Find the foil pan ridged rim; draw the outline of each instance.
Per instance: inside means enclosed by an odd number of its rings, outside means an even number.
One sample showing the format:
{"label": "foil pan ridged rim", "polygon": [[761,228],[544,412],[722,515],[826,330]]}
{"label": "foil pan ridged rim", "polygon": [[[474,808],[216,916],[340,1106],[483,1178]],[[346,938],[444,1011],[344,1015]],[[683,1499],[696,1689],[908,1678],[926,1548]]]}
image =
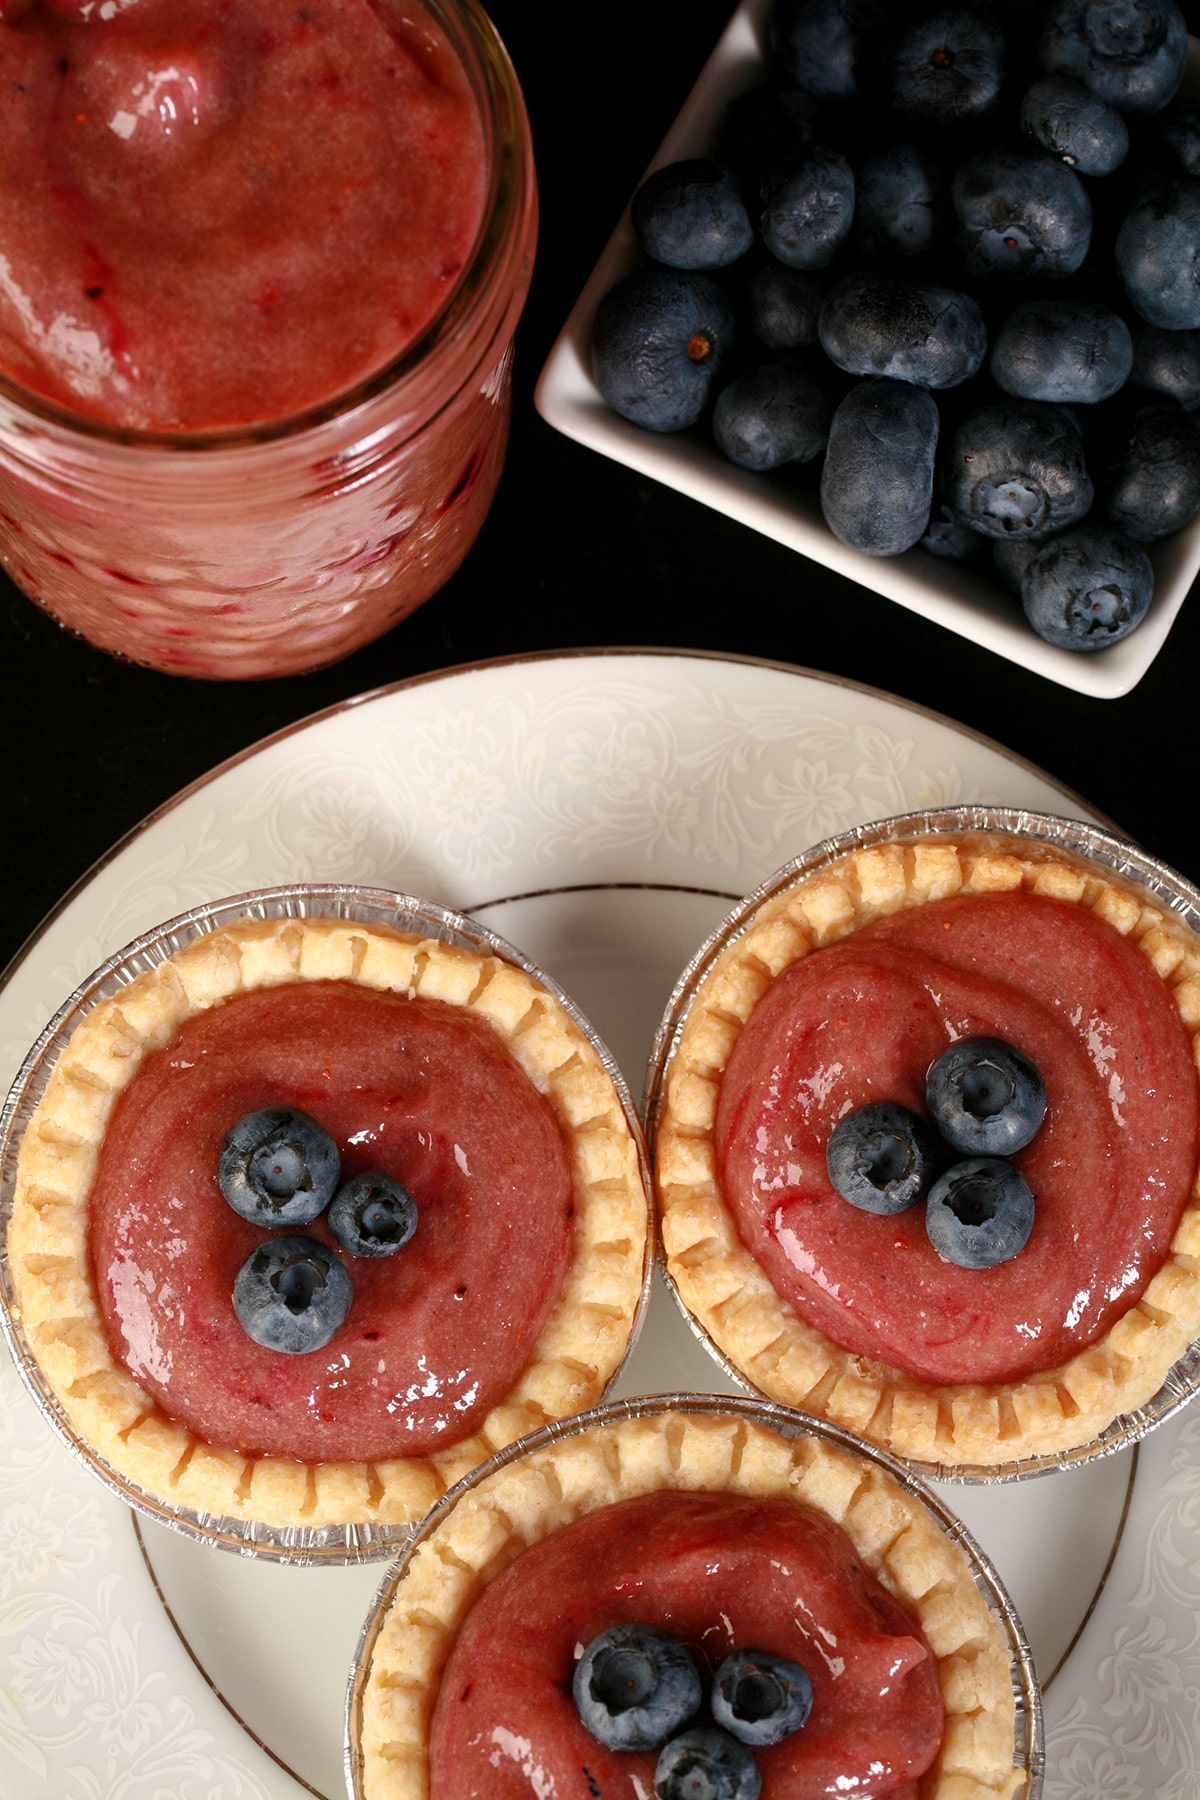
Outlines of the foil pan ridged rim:
{"label": "foil pan ridged rim", "polygon": [[411,1537],[420,1520],[393,1525],[354,1523],[281,1527],[169,1505],[115,1470],[80,1438],[42,1372],[21,1324],[7,1249],[20,1139],[71,1032],[86,1014],[191,943],[239,919],[335,918],[417,932],[458,947],[495,955],[525,971],[549,991],[587,1037],[611,1079],[636,1146],[647,1203],[647,1234],[639,1301],[622,1361],[606,1386],[615,1384],[636,1342],[648,1303],[654,1266],[653,1204],[647,1157],[636,1107],[615,1059],[578,1006],[553,978],[497,932],[434,901],[368,884],[288,882],[200,904],[147,931],[113,954],[70,995],[44,1028],[22,1064],[0,1112],[0,1328],[19,1373],[44,1418],[77,1460],[134,1510],[190,1538],[241,1554],[294,1564],[350,1565],[389,1558]]}
{"label": "foil pan ridged rim", "polygon": [[[658,1123],[664,1100],[666,1077],[692,999],[715,958],[747,930],[756,910],[795,882],[855,850],[920,835],[994,832],[1025,837],[1096,863],[1126,883],[1146,890],[1200,936],[1200,888],[1111,828],[1073,818],[1029,809],[966,804],[910,812],[862,824],[816,844],[782,865],[732,908],[695,953],[681,974],[664,1009],[648,1060],[642,1111],[648,1152],[653,1166]],[[1101,1435],[1072,1450],[1024,1458],[996,1466],[910,1462],[926,1479],[975,1484],[999,1484],[1075,1467],[1129,1449],[1200,1394],[1200,1342],[1197,1338],[1171,1368],[1157,1393],[1138,1409],[1119,1414]],[[759,1392],[738,1367],[729,1360],[690,1311],[667,1268],[660,1246],[659,1263],[663,1279],[690,1331],[732,1383],[751,1395]]]}
{"label": "foil pan ridged rim", "polygon": [[786,1438],[807,1435],[866,1459],[890,1476],[907,1494],[921,1502],[945,1536],[965,1553],[977,1588],[999,1624],[1009,1648],[1015,1715],[1014,1757],[1027,1779],[1021,1800],[1039,1800],[1043,1785],[1045,1742],[1041,1693],[1030,1644],[1021,1619],[993,1563],[955,1512],[913,1468],[842,1427],[757,1396],[678,1392],[613,1400],[565,1420],[552,1422],[500,1451],[446,1492],[411,1536],[384,1577],[364,1620],[348,1682],[345,1716],[345,1765],[347,1789],[352,1800],[365,1800],[361,1747],[361,1717],[374,1647],[404,1576],[418,1550],[435,1532],[460,1499],[492,1475],[543,1448],[607,1424],[652,1417],[670,1412],[742,1419],[770,1428]]}

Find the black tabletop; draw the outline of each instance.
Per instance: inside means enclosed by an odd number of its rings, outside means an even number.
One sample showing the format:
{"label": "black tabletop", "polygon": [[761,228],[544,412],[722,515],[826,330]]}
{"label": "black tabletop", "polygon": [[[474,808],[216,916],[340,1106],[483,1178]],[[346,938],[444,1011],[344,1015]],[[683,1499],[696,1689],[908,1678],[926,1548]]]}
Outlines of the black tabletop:
{"label": "black tabletop", "polygon": [[461,570],[433,600],[384,639],[337,666],[305,677],[255,683],[192,683],[119,663],[64,633],[0,577],[0,710],[5,748],[0,823],[9,869],[0,916],[0,967],[95,859],[177,790],[267,734],[347,697],[401,679],[486,658],[587,646],[671,646],[766,658],[849,678],[941,713],[1005,745],[1081,795],[1149,850],[1200,882],[1200,847],[1195,828],[1192,673],[1200,663],[1200,605],[1192,594],[1154,665],[1132,693],[1118,700],[1092,700],[1025,670],[558,434],[534,412],[533,389],[542,363],[612,227],[728,18],[733,0],[692,0],[686,8],[616,0],[593,12],[494,0],[490,9],[514,59],[529,104],[540,176],[542,217],[537,270],[517,341],[514,424],[506,471],[488,523]]}

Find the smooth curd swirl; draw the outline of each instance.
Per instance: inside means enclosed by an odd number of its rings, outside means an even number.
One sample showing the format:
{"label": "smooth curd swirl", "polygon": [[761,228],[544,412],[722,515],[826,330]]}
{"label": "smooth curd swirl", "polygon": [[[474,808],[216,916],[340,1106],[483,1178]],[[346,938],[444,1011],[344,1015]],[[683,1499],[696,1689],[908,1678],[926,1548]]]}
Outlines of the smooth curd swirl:
{"label": "smooth curd swirl", "polygon": [[[245,991],[186,1019],[168,1046],[148,1053],[112,1112],[89,1201],[88,1240],[94,1280],[113,1353],[167,1414],[209,1444],[311,1462],[417,1456],[466,1439],[517,1380],[560,1293],[571,1254],[574,1204],[570,1155],[558,1118],[487,1022],[445,1003],[328,980]],[[216,1186],[217,1157],[225,1133],[239,1117],[264,1105],[293,1106],[310,1114],[335,1137],[344,1175],[379,1168],[408,1186],[420,1209],[416,1235],[397,1255],[375,1260],[341,1254],[355,1286],[349,1317],[325,1350],[294,1357],[266,1350],[243,1332],[230,1302],[235,1273],[266,1233],[233,1213]],[[301,1229],[333,1247],[323,1216]]]}
{"label": "smooth curd swirl", "polygon": [[[722,1190],[743,1242],[796,1312],[837,1344],[933,1383],[1013,1381],[1055,1367],[1100,1338],[1139,1297],[1165,1259],[1196,1174],[1200,1113],[1191,1047],[1167,988],[1147,958],[1101,918],[1067,902],[1027,893],[952,896],[884,917],[791,964],[773,979],[737,1039],[722,1078],[715,1130]],[[825,1145],[838,1119],[868,1101],[890,1099],[923,1112],[926,1069],[949,1042],[976,1033],[1006,1038],[1035,1060],[1046,1084],[1048,1114],[1034,1142],[1014,1158],[1037,1197],[1033,1233],[1018,1257],[985,1271],[968,1271],[941,1261],[926,1238],[923,1203],[888,1218],[861,1212],[834,1193],[825,1169]]]}
{"label": "smooth curd swirl", "polygon": [[662,1489],[594,1510],[522,1552],[481,1594],[460,1626],[442,1677],[430,1732],[430,1800],[517,1800],[586,1794],[608,1800],[643,1800],[654,1791],[655,1753],[609,1752],[586,1730],[576,1714],[569,1685],[577,1656],[592,1637],[616,1623],[637,1622],[664,1627],[689,1645],[704,1675],[736,1647],[760,1648],[803,1663],[813,1682],[813,1709],[805,1727],[776,1745],[756,1750],[764,1800],[807,1800],[850,1793],[868,1800],[915,1800],[920,1778],[938,1756],[944,1716],[936,1664],[918,1623],[861,1562],[845,1531],[823,1513],[787,1499]]}

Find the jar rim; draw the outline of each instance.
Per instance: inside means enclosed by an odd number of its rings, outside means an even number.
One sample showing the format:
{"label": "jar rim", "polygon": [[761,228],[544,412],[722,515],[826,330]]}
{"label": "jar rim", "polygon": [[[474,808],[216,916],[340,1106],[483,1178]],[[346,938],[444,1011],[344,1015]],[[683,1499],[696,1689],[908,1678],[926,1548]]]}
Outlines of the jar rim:
{"label": "jar rim", "polygon": [[308,407],[271,419],[238,425],[179,429],[122,425],[80,412],[28,387],[0,369],[0,403],[7,402],[48,425],[97,444],[180,451],[227,450],[292,439],[350,414],[419,370],[437,350],[453,340],[471,316],[511,235],[511,223],[522,211],[532,178],[524,125],[524,104],[515,72],[499,33],[478,0],[421,0],[448,35],[478,102],[489,158],[488,186],[474,245],[449,295],[421,331],[395,356],[349,386]]}

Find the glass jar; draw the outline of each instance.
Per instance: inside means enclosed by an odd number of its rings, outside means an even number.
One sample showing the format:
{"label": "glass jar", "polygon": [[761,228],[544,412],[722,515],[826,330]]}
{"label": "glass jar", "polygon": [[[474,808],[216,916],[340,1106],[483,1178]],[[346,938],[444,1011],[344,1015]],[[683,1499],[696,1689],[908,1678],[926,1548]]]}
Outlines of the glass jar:
{"label": "glass jar", "polygon": [[393,361],[335,399],[281,419],[234,429],[171,431],[125,428],[77,414],[0,375],[0,559],[11,578],[53,617],[100,648],[163,671],[206,678],[260,678],[298,673],[337,661],[381,635],[437,591],[457,568],[483,523],[502,468],[510,417],[512,339],[529,284],[536,232],[536,191],[528,123],[517,80],[497,34],[476,0],[421,0],[454,47],[478,103],[488,164],[482,221],[471,256],[439,313]]}

